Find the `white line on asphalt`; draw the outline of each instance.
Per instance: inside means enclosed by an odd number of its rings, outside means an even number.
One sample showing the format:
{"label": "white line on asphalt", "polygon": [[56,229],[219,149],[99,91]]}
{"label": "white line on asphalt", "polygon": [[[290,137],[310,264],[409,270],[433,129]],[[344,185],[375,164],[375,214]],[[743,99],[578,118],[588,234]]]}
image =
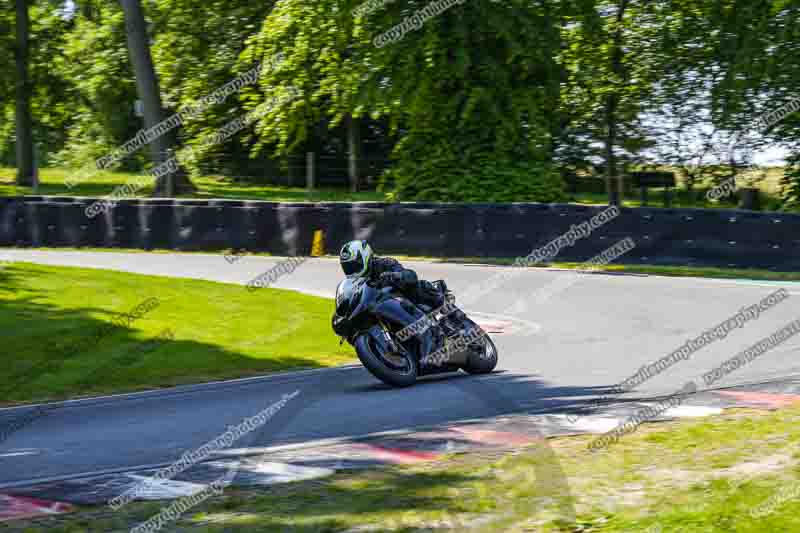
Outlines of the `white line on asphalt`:
{"label": "white line on asphalt", "polygon": [[269,381],[289,377],[301,376],[330,371],[342,371],[364,368],[359,364],[348,364],[333,367],[279,372],[260,376],[217,381],[188,385],[178,386],[166,389],[154,389],[142,391],[68,400],[43,404],[27,404],[20,406],[0,408],[0,412],[19,410],[29,410],[33,407],[42,406],[47,406],[51,408],[73,406],[80,404],[93,403],[108,400],[145,398],[168,396],[193,392],[202,392],[207,389],[211,390],[218,387],[260,381]]}
{"label": "white line on asphalt", "polygon": [[[312,440],[304,442],[267,447],[261,447],[230,449],[214,452],[214,458],[197,463],[201,464],[212,461],[217,461],[225,457],[243,457],[291,450],[348,443],[357,440],[385,436],[400,435],[423,430],[432,426],[429,424],[414,427],[414,426],[393,430],[349,436]],[[167,462],[157,464],[137,465],[123,468],[92,471],[66,475],[43,478],[35,478],[7,483],[0,483],[0,489],[32,486],[69,480],[89,478],[115,474],[125,474],[138,471],[158,469],[170,466],[175,462]],[[499,421],[503,419],[503,415],[495,417],[458,420],[441,426],[446,428],[450,425],[463,425],[473,423],[486,423],[495,420]]]}

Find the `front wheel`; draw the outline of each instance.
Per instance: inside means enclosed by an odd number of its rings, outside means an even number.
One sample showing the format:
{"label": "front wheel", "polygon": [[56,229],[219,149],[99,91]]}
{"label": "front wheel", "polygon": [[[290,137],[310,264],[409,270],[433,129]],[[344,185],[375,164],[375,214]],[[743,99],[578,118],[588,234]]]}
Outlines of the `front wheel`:
{"label": "front wheel", "polygon": [[396,387],[406,387],[412,385],[416,382],[419,369],[416,359],[413,355],[404,350],[400,353],[392,352],[384,329],[378,325],[356,337],[354,344],[357,355],[362,364],[376,377],[387,384]]}
{"label": "front wheel", "polygon": [[484,335],[481,340],[471,345],[468,354],[468,359],[467,364],[463,367],[465,371],[471,374],[484,374],[492,372],[496,366],[498,361],[498,354],[497,349],[494,343],[488,335]]}

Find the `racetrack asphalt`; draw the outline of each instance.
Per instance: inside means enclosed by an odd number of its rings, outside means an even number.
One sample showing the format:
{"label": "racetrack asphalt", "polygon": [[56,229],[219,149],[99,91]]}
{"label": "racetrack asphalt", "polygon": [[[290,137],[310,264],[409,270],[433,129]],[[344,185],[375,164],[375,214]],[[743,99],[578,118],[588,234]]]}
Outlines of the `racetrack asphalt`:
{"label": "racetrack asphalt", "polygon": [[[800,284],[791,283],[586,274],[542,304],[530,300],[526,309],[509,309],[518,297],[529,299],[536,290],[573,274],[567,271],[527,269],[478,301],[464,306],[466,311],[513,324],[507,332],[493,337],[501,354],[496,373],[486,376],[447,374],[422,379],[411,389],[392,389],[384,386],[359,365],[289,373],[142,393],[67,402],[9,436],[0,446],[0,488],[40,481],[167,464],[277,401],[283,395],[299,389],[296,406],[279,415],[280,421],[268,425],[232,446],[247,449],[341,437],[518,412],[568,412],[589,404],[610,387],[636,373],[640,367],[664,357],[687,341],[783,287],[791,296],[749,322],[639,386],[626,397],[648,398],[670,393],[792,321],[800,318]],[[68,265],[244,284],[274,265],[280,258],[246,256],[231,265],[221,255],[38,251],[3,249],[3,259],[55,265]],[[800,374],[800,336],[794,337],[713,385],[723,387]],[[273,285],[331,298],[341,275],[336,259],[313,258]],[[505,267],[404,261],[423,279],[445,279],[456,296]],[[1,409],[0,422],[18,416],[20,409]]]}

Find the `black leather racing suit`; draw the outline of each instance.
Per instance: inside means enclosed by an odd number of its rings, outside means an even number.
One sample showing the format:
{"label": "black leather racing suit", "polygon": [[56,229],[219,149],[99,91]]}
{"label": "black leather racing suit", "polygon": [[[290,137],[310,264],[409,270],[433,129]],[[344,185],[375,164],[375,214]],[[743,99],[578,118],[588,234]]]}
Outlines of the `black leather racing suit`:
{"label": "black leather racing suit", "polygon": [[404,268],[399,261],[390,257],[373,257],[371,261],[369,274],[370,280],[379,280],[382,274],[386,272],[394,272],[401,273],[400,279],[396,284],[413,302],[426,305],[435,308],[439,307],[444,304],[444,295],[439,292],[432,283],[425,280],[419,280],[416,273],[412,270]]}
{"label": "black leather racing suit", "polygon": [[[379,280],[382,274],[388,272],[399,273],[398,280],[393,283],[412,301],[417,304],[425,304],[435,309],[445,304],[444,294],[438,291],[433,284],[425,280],[420,280],[414,271],[403,267],[400,262],[393,258],[373,256],[368,275],[371,280]],[[424,359],[431,352],[433,344],[433,332],[429,329],[419,335],[421,357]]]}

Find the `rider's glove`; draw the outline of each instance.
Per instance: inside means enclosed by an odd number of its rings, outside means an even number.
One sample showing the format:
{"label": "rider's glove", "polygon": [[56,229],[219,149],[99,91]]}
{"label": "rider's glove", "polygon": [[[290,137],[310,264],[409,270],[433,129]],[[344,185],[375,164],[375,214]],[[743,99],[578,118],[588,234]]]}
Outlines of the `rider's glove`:
{"label": "rider's glove", "polygon": [[399,283],[402,279],[402,272],[385,272],[380,275],[380,279],[382,282],[394,284]]}

